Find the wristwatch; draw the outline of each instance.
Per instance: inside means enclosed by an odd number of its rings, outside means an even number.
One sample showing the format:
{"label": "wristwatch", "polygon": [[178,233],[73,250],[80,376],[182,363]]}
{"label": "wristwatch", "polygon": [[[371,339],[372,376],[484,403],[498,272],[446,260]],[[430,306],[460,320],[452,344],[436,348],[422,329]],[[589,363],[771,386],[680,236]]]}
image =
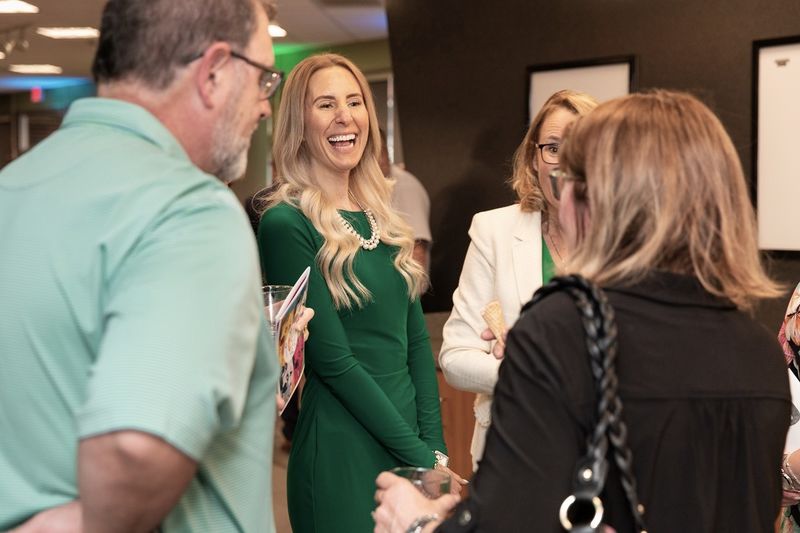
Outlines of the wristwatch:
{"label": "wristwatch", "polygon": [[439,465],[444,467],[448,467],[449,461],[449,457],[443,453],[437,450],[433,451],[435,458],[434,468]]}

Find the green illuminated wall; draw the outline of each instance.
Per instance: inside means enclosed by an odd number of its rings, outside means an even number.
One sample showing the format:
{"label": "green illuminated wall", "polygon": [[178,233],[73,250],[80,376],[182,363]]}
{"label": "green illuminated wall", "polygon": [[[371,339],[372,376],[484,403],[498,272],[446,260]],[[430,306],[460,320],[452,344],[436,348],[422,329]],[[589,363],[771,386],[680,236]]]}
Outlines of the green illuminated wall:
{"label": "green illuminated wall", "polygon": [[366,74],[391,71],[391,61],[388,41],[383,39],[349,44],[320,46],[309,45],[275,44],[276,60],[276,66],[287,73],[304,58],[317,53],[332,52],[346,56],[351,60]]}

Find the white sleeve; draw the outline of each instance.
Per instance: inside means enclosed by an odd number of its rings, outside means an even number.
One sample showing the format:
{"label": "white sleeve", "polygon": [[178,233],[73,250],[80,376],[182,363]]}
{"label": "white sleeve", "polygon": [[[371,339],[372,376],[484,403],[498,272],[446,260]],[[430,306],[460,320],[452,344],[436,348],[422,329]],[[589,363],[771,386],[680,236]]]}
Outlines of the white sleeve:
{"label": "white sleeve", "polygon": [[479,214],[474,217],[469,232],[471,242],[464,263],[458,286],[453,295],[453,309],[443,331],[443,343],[439,358],[440,365],[447,382],[456,388],[477,393],[492,394],[496,383],[500,362],[491,353],[491,343],[480,338],[480,333],[488,327],[481,315],[481,310],[491,301],[497,297],[495,293],[495,270],[493,249],[490,232],[491,228]]}

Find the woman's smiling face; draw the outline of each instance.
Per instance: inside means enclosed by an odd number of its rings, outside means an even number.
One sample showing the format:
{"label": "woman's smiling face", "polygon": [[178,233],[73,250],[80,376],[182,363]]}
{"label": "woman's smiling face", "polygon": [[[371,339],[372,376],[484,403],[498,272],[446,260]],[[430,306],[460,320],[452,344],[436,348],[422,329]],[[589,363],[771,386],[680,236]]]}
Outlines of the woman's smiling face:
{"label": "woman's smiling face", "polygon": [[312,169],[317,179],[348,177],[350,171],[357,166],[364,152],[369,135],[369,117],[362,90],[353,74],[343,67],[335,66],[322,69],[314,73],[309,80],[305,101],[304,132],[304,140],[310,152]]}

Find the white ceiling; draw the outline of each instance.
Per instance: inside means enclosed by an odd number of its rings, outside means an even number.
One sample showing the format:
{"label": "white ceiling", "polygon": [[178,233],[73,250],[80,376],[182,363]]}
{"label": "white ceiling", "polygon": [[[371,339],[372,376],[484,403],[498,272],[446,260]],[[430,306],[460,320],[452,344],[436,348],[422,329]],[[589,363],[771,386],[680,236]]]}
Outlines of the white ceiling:
{"label": "white ceiling", "polygon": [[[0,40],[7,33],[6,29],[30,24],[26,37],[30,44],[28,51],[13,51],[7,59],[0,61],[0,77],[7,74],[6,69],[11,63],[49,63],[62,67],[64,76],[89,76],[95,43],[91,41],[54,40],[37,35],[34,29],[39,26],[88,26],[99,27],[100,16],[106,0],[26,0],[40,8],[39,14],[0,14]],[[343,43],[384,38],[387,34],[386,16],[381,0],[278,0],[278,14],[276,21],[289,32],[286,38],[275,39],[275,43]]]}

